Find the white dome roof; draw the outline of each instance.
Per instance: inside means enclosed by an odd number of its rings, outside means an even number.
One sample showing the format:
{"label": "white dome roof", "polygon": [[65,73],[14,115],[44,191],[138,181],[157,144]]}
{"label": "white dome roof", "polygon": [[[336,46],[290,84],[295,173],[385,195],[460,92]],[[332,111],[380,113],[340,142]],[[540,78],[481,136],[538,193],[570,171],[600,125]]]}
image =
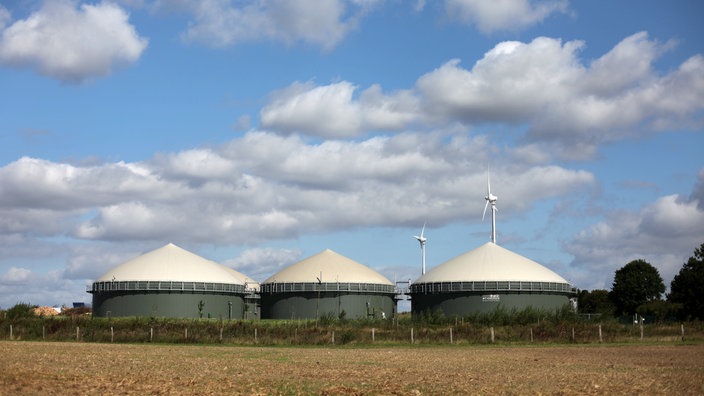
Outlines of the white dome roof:
{"label": "white dome roof", "polygon": [[162,247],[130,260],[111,269],[96,280],[96,282],[123,281],[162,281],[218,283],[244,285],[246,276],[232,269],[194,254],[171,243],[170,243]]}
{"label": "white dome roof", "polygon": [[510,251],[491,242],[490,241],[482,246],[449,260],[442,264],[430,270],[424,275],[417,279],[414,283],[457,282],[486,281],[511,281],[534,282],[549,282],[570,284],[566,280],[551,270],[536,262]]}
{"label": "white dome roof", "polygon": [[374,270],[341,255],[329,249],[327,249],[319,253],[296,263],[282,270],[266,279],[262,284],[273,283],[317,283],[322,272],[322,283],[365,283],[374,284],[393,285],[388,279]]}

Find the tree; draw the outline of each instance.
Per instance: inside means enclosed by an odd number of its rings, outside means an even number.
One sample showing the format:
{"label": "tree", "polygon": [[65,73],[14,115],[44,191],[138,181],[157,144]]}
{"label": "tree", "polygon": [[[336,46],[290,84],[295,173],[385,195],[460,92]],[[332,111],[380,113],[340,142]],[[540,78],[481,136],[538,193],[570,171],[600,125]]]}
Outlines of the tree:
{"label": "tree", "polygon": [[660,300],[661,296],[665,291],[665,285],[657,269],[647,262],[641,259],[630,262],[616,272],[610,296],[616,307],[616,315],[629,315],[635,313],[638,307],[643,304],[654,301]]}
{"label": "tree", "polygon": [[579,311],[583,313],[596,313],[606,315],[613,315],[615,309],[614,305],[609,296],[608,290],[598,289],[590,292],[585,290],[580,291],[578,298],[579,306]]}
{"label": "tree", "polygon": [[668,298],[670,302],[682,304],[684,318],[697,318],[704,321],[704,302],[702,298],[704,295],[704,242],[699,248],[695,249],[694,254],[683,266],[679,272],[672,281]]}

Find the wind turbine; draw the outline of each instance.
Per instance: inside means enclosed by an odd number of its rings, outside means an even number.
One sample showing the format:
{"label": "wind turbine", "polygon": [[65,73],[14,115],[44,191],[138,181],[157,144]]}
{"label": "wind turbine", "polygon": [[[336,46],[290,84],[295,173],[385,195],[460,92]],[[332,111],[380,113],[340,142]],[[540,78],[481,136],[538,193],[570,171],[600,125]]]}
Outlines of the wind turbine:
{"label": "wind turbine", "polygon": [[487,174],[487,194],[485,197],[486,202],[482,219],[483,222],[488,207],[491,203],[492,217],[492,226],[491,239],[493,243],[496,243],[496,212],[499,210],[496,208],[496,204],[498,197],[492,194],[491,195],[490,182],[490,175],[488,169]]}
{"label": "wind turbine", "polygon": [[421,249],[422,261],[422,275],[424,275],[426,271],[425,249],[425,244],[427,240],[427,239],[424,235],[424,231],[426,224],[424,223],[420,236],[412,236],[419,241]]}

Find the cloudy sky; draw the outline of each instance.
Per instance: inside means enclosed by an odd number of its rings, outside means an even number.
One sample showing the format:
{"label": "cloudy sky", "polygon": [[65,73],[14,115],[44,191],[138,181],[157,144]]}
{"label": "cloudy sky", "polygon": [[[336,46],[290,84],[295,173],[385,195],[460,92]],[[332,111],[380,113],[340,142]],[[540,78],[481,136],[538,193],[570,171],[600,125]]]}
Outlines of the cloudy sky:
{"label": "cloudy sky", "polygon": [[640,257],[657,267],[667,285],[704,239],[704,132],[704,5],[698,0],[659,1],[479,0],[127,0],[92,2],[73,0],[4,0],[0,6],[0,308],[22,302],[50,306],[90,300],[85,287],[114,265],[170,242],[229,266],[259,281],[288,265],[328,248],[377,270],[392,280],[413,280],[420,275],[420,248],[413,236],[427,223],[427,267],[432,267],[490,241],[491,221],[482,221],[487,172],[490,167],[492,193],[498,196],[497,243],[555,270],[580,289],[610,288],[615,270]]}

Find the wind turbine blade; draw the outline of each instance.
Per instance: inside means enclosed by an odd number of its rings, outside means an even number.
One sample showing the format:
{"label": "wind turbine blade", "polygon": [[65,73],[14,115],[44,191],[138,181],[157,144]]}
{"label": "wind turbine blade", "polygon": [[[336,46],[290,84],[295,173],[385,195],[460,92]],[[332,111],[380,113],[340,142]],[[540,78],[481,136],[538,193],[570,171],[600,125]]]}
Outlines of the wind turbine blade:
{"label": "wind turbine blade", "polygon": [[420,235],[421,239],[424,235],[424,231],[426,224],[427,223],[424,223],[421,234]]}
{"label": "wind turbine blade", "polygon": [[485,206],[482,218],[482,221],[484,221],[485,216],[489,203],[489,202],[487,199]]}
{"label": "wind turbine blade", "polygon": [[487,172],[487,195],[490,195],[490,169],[488,165]]}

